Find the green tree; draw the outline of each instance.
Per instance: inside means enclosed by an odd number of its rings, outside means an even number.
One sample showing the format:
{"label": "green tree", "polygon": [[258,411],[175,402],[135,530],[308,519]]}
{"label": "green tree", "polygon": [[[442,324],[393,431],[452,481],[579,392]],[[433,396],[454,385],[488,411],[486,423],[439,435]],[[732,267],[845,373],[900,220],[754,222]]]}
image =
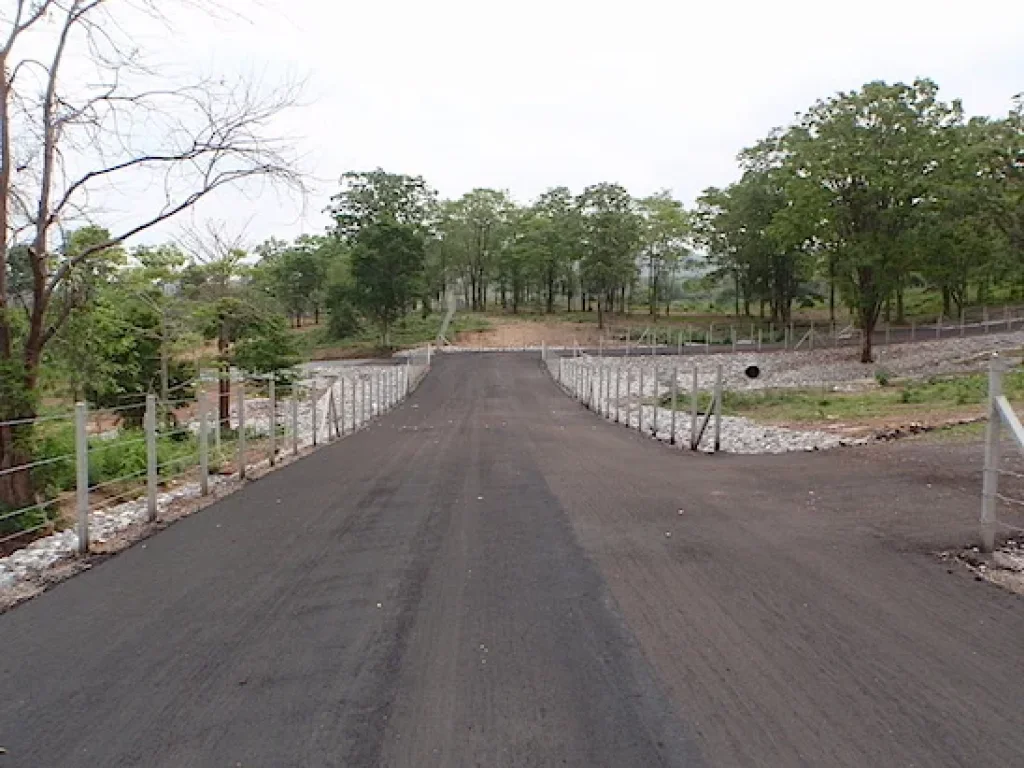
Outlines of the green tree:
{"label": "green tree", "polygon": [[380,168],[367,172],[347,172],[341,176],[341,190],[332,199],[332,205],[329,209],[335,223],[334,234],[343,241],[355,241],[362,229],[386,220],[410,227],[424,235],[436,216],[436,193],[430,188],[422,177],[389,173]]}
{"label": "green tree", "polygon": [[638,205],[642,223],[642,259],[648,275],[648,303],[650,316],[656,315],[659,300],[664,296],[668,298],[666,305],[666,314],[668,314],[671,298],[667,289],[673,282],[678,265],[687,253],[686,240],[690,229],[687,214],[680,202],[673,199],[667,190],[662,190],[654,195],[640,200]]}
{"label": "green tree", "polygon": [[286,314],[292,318],[296,327],[301,327],[304,316],[313,314],[315,324],[319,321],[319,308],[323,301],[323,290],[329,263],[332,238],[324,237],[302,236],[290,245],[273,239],[256,249],[261,260],[257,268],[259,275],[257,279],[265,281],[267,291],[277,300]]}
{"label": "green tree", "polygon": [[425,249],[423,238],[412,225],[389,220],[383,220],[360,228],[351,255],[351,299],[353,304],[376,323],[380,332],[381,346],[390,347],[390,330],[395,321],[405,314],[410,304],[419,291],[423,273]]}
{"label": "green tree", "polygon": [[535,263],[539,279],[544,291],[546,312],[550,314],[554,311],[555,292],[560,282],[564,282],[578,253],[581,234],[579,212],[569,188],[555,187],[544,192],[532,206],[532,243],[536,257]]}
{"label": "green tree", "polygon": [[961,106],[938,101],[938,87],[930,80],[917,80],[912,85],[872,82],[860,89],[817,102],[787,134],[784,140],[786,160],[793,172],[787,175],[787,192],[814,221],[824,222],[818,230],[824,246],[834,254],[840,286],[855,309],[863,335],[862,362],[873,361],[871,340],[881,309],[907,272],[913,250],[910,241],[925,208],[934,197],[945,129],[960,122]]}
{"label": "green tree", "polygon": [[640,243],[641,222],[629,193],[621,185],[603,183],[587,187],[580,197],[578,203],[582,219],[582,247],[581,276],[584,288],[596,298],[599,328],[604,328],[604,310],[611,306],[616,290],[630,282],[635,272],[634,256]]}

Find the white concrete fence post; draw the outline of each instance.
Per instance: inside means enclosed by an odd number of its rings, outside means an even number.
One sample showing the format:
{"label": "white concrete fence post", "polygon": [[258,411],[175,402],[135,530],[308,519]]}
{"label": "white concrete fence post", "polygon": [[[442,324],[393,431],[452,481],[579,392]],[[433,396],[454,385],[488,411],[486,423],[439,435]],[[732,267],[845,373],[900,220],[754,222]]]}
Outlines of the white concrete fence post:
{"label": "white concrete fence post", "polygon": [[340,376],[340,401],[339,406],[341,413],[340,421],[341,425],[341,435],[345,436],[347,427],[346,422],[346,410],[345,406],[346,400],[346,388],[347,380],[345,376]]}
{"label": "white concrete fence post", "polygon": [[239,383],[237,400],[238,414],[238,472],[240,480],[244,480],[246,476],[247,452],[246,417],[245,384],[244,377]]}
{"label": "white concrete fence post", "polygon": [[315,377],[310,383],[311,428],[311,446],[316,447],[318,439],[317,410],[317,395]]}
{"label": "white concrete fence post", "polygon": [[277,419],[276,378],[275,374],[271,372],[268,383],[269,411],[269,425],[270,429],[269,440],[269,462],[270,466],[276,465]]}
{"label": "white concrete fence post", "polygon": [[621,402],[620,396],[621,394],[621,371],[619,363],[616,361],[615,368],[615,422],[620,424]]}
{"label": "white concrete fence post", "polygon": [[608,399],[607,376],[608,373],[607,366],[602,365],[599,375],[599,385],[598,412],[603,416],[607,416]]}
{"label": "white concrete fence post", "polygon": [[633,373],[631,369],[627,369],[626,378],[626,404],[625,423],[628,429],[631,427],[632,397],[632,381]]}
{"label": "white concrete fence post", "polygon": [[78,552],[82,554],[89,552],[89,466],[87,424],[87,405],[83,402],[77,402],[75,408],[75,444],[76,466],[76,504],[77,518]]}
{"label": "white concrete fence post", "polygon": [[156,425],[157,418],[156,409],[156,396],[152,394],[147,394],[145,403],[144,427],[147,461],[147,491],[146,518],[150,523],[156,519],[157,507],[157,458]]}
{"label": "white concrete fence post", "polygon": [[673,367],[672,374],[671,397],[671,403],[670,444],[676,445],[676,428],[678,400],[678,362]]}
{"label": "white concrete fence post", "polygon": [[989,363],[988,402],[988,417],[986,432],[983,478],[982,506],[980,519],[981,537],[981,550],[990,553],[994,547],[996,520],[996,507],[998,496],[998,481],[1001,464],[1001,437],[1002,417],[998,409],[996,400],[1002,393],[1002,382],[1003,364],[999,358],[995,357]]}
{"label": "white concrete fence post", "polygon": [[657,439],[658,425],[659,401],[659,376],[660,372],[659,367],[656,363],[654,370],[653,380],[654,398],[652,426],[652,433]]}
{"label": "white concrete fence post", "polygon": [[205,403],[201,406],[199,424],[199,476],[200,492],[201,496],[206,496],[209,492],[209,422],[208,405]]}
{"label": "white concrete fence post", "polygon": [[299,440],[298,427],[299,423],[298,408],[298,397],[295,383],[292,384],[291,411],[292,437],[292,451],[295,456],[299,451]]}
{"label": "white concrete fence post", "polygon": [[698,371],[695,365],[692,372],[691,403],[690,441],[691,449],[696,450],[697,434],[697,424],[698,402],[699,395],[698,388]]}
{"label": "white concrete fence post", "polygon": [[722,399],[723,396],[722,365],[717,365],[716,378],[714,397],[715,401],[714,446],[714,453],[720,450]]}
{"label": "white concrete fence post", "polygon": [[645,394],[645,384],[644,369],[642,366],[639,371],[639,382],[638,405],[638,423],[637,430],[642,433],[643,429],[643,402]]}

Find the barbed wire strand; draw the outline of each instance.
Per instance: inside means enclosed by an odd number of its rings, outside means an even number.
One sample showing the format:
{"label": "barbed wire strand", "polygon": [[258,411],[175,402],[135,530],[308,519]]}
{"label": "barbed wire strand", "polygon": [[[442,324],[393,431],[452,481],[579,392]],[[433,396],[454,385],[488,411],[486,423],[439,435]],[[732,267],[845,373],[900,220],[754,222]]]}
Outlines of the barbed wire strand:
{"label": "barbed wire strand", "polygon": [[88,490],[91,492],[102,489],[140,477],[146,474],[148,469],[144,468],[116,478],[109,479],[90,486]]}
{"label": "barbed wire strand", "polygon": [[60,502],[59,496],[54,498],[38,503],[31,506],[5,512],[0,515],[0,521],[8,519],[32,512],[41,510]]}
{"label": "barbed wire strand", "polygon": [[0,426],[19,426],[23,425],[43,423],[60,420],[72,420],[76,417],[74,412],[69,412],[71,413],[28,417],[3,421],[0,421]]}
{"label": "barbed wire strand", "polygon": [[6,469],[0,470],[0,477],[21,472],[28,471],[32,469],[53,464],[62,461],[75,458],[76,453],[69,453],[54,457],[38,460]]}
{"label": "barbed wire strand", "polygon": [[1017,506],[1024,507],[1024,500],[1009,497],[999,493],[995,493],[996,498],[1005,503],[1013,506]]}
{"label": "barbed wire strand", "polygon": [[27,529],[23,529],[13,533],[0,537],[0,544],[2,544],[20,537],[28,535],[52,527],[52,521],[47,521],[36,526]]}

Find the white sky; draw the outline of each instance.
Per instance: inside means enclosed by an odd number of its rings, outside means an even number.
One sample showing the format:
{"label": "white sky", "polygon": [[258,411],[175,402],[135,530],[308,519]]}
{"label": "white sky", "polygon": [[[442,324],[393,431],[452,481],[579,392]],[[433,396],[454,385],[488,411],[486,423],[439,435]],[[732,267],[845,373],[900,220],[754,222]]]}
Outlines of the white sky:
{"label": "white sky", "polygon": [[877,78],[892,82],[926,75],[939,82],[945,99],[962,98],[968,114],[1005,115],[1012,95],[1024,90],[1024,3],[1019,0],[866,0],[844,3],[804,0],[688,2],[661,0],[519,0],[501,3],[485,0],[259,0],[255,5],[239,1],[248,21],[208,22],[188,14],[175,19],[176,35],[141,39],[156,60],[184,62],[198,71],[253,71],[269,79],[289,73],[307,78],[306,106],[281,122],[281,131],[295,132],[307,169],[320,180],[303,213],[297,202],[265,194],[253,201],[226,193],[204,204],[195,216],[222,220],[246,231],[250,241],[322,231],[328,219],[321,213],[343,170],[376,168],[422,175],[445,196],[454,197],[474,187],[505,188],[523,203],[550,186],[565,185],[576,191],[599,181],[617,181],[639,196],[667,187],[688,204],[706,186],[727,184],[737,176],[735,154],[818,99]]}

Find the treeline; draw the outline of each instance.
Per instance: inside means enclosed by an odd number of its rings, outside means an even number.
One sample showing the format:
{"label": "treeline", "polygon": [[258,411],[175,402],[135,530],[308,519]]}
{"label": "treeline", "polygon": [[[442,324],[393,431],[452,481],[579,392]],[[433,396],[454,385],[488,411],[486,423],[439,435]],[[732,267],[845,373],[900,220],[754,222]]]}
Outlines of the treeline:
{"label": "treeline", "polygon": [[[326,306],[335,335],[351,334],[360,322],[371,321],[380,329],[380,342],[387,347],[391,325],[415,305],[427,312],[449,292],[456,292],[468,309],[481,311],[499,307],[515,313],[526,305],[551,312],[558,307],[597,310],[599,324],[608,310],[624,311],[639,292],[653,315],[664,301],[668,312],[679,273],[690,263],[690,219],[682,204],[665,192],[637,200],[618,184],[604,183],[590,186],[577,195],[563,187],[552,188],[527,205],[517,204],[506,191],[478,188],[454,200],[442,200],[423,178],[378,171],[346,173],[330,208],[335,224],[323,238],[301,238],[291,245],[274,241],[260,249],[268,269],[277,279],[274,292],[297,325]],[[645,284],[638,292],[640,275]]]}
{"label": "treeline", "polygon": [[[197,374],[196,365],[203,359],[224,368],[234,365],[252,372],[269,372],[290,366],[299,360],[296,346],[274,293],[272,278],[240,245],[215,226],[204,233],[191,233],[176,242],[127,248],[116,246],[106,248],[75,274],[68,291],[54,298],[55,310],[68,315],[45,345],[40,386],[52,395],[71,400],[85,400],[102,408],[140,402],[140,396],[154,392],[164,400],[185,398]],[[62,249],[62,258],[69,259],[92,244],[110,241],[107,230],[90,226],[71,232]],[[30,277],[20,268],[19,247],[12,250],[9,287],[12,299],[31,311]],[[204,351],[206,345],[215,346],[216,353]]]}
{"label": "treeline", "polygon": [[576,194],[564,187],[552,188],[524,206],[499,189],[475,189],[454,200],[442,200],[423,178],[376,171],[346,173],[330,208],[335,224],[326,237],[270,248],[282,266],[277,294],[297,320],[326,306],[336,335],[348,333],[362,321],[376,322],[386,346],[390,326],[415,304],[425,310],[453,290],[469,309],[596,309],[600,325],[605,313],[643,304],[652,315],[679,298],[680,275],[696,271],[712,282],[730,282],[737,313],[769,315],[778,323],[788,322],[795,303],[822,294],[834,321],[837,308],[847,310],[864,333],[863,361],[871,361],[870,335],[881,316],[902,323],[909,289],[933,293],[947,316],[958,314],[969,301],[986,302],[997,288],[1009,299],[1024,299],[1024,106],[1019,96],[1004,119],[966,118],[959,101],[943,102],[933,81],[919,80],[909,85],[876,83],[823,100],[739,155],[743,177],[728,187],[706,189],[689,212],[667,192],[637,199],[619,184],[598,183]]}
{"label": "treeline", "polygon": [[750,313],[750,302],[769,305],[773,318],[785,322],[801,286],[818,275],[827,280],[833,320],[837,301],[850,309],[863,331],[862,361],[872,360],[871,335],[882,312],[902,323],[906,290],[914,284],[941,295],[942,310],[947,316],[961,311],[971,298],[983,304],[996,286],[1006,287],[1011,298],[1024,298],[1024,103],[1019,95],[1005,119],[965,118],[961,103],[940,101],[936,83],[921,79],[910,85],[875,83],[818,102],[792,122],[741,153],[742,179],[723,189],[710,188],[699,198],[694,217],[694,235],[716,265],[733,279],[738,299]]}

